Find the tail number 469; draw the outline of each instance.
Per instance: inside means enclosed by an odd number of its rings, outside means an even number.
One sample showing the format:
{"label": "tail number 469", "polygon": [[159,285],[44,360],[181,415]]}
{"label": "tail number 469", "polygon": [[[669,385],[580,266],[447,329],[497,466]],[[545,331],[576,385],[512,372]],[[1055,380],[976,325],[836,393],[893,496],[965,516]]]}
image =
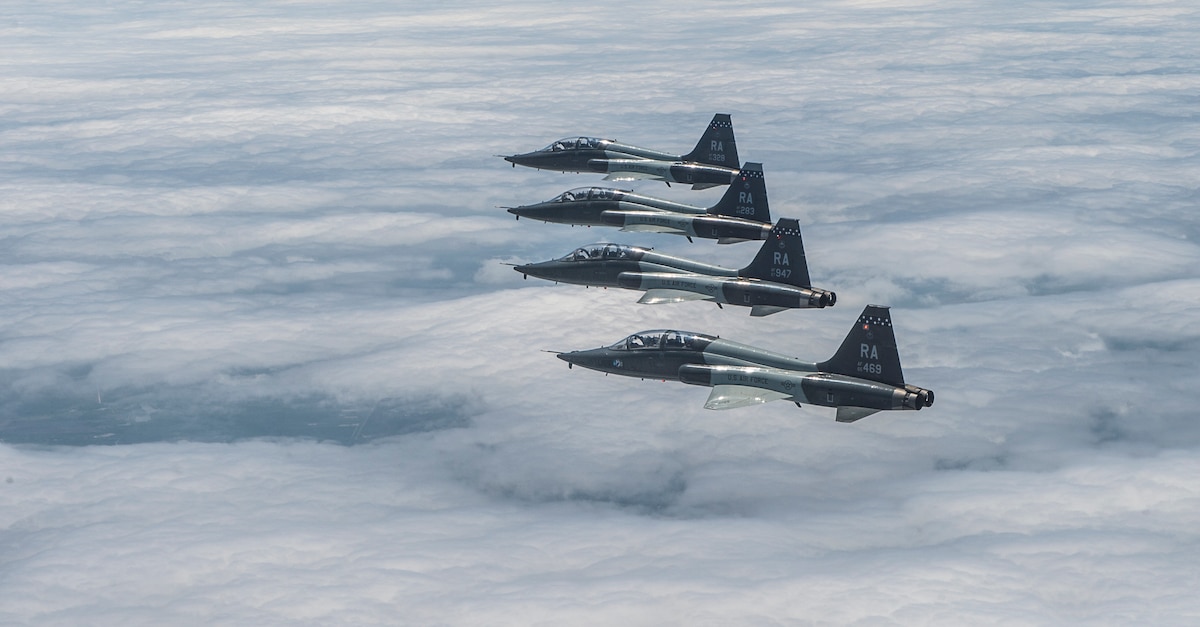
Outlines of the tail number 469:
{"label": "tail number 469", "polygon": [[878,375],[882,374],[882,365],[874,362],[858,362],[857,367],[857,371],[861,373]]}

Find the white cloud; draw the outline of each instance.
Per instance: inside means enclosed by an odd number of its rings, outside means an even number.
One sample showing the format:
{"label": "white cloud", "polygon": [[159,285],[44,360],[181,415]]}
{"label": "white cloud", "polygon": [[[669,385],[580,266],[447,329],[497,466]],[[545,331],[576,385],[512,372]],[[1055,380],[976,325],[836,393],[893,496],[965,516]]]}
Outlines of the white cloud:
{"label": "white cloud", "polygon": [[[268,3],[237,9],[118,4],[87,10],[29,4],[0,28],[7,47],[0,78],[0,441],[0,622],[51,624],[439,624],[1131,622],[1165,624],[1193,622],[1197,467],[1197,272],[1194,12],[1183,3],[1081,7],[868,3],[696,5],[688,12],[625,4],[579,7],[467,5],[439,8],[368,2],[351,5]],[[815,283],[839,293],[838,307],[759,318],[701,303],[640,307],[634,293],[525,281],[499,262],[546,260],[592,240],[637,243],[738,268],[755,248],[517,221],[497,207],[539,201],[596,179],[510,168],[493,155],[539,147],[560,136],[592,133],[665,150],[688,150],[714,111],[733,112],[742,159],[764,161],[774,214],[801,218]],[[891,304],[908,380],[937,391],[935,407],[837,425],[828,410],[779,404],[724,413],[701,410],[705,389],[569,369],[546,351],[602,346],[638,329],[683,327],[818,360],[829,356],[865,303]],[[703,206],[716,194],[640,182],[638,190]]]}

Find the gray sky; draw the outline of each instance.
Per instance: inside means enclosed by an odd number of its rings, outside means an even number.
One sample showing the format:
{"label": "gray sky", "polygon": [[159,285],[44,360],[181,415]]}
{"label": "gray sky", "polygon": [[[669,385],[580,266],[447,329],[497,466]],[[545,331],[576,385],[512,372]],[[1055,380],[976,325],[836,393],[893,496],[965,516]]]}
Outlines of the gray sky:
{"label": "gray sky", "polygon": [[[0,624],[930,624],[1195,623],[1199,617],[1200,426],[1194,406],[1200,346],[1197,90],[1200,86],[1200,13],[1188,3],[847,2],[661,5],[337,3],[150,4],[118,1],[94,6],[19,2],[0,16]],[[512,220],[500,207],[540,201],[600,178],[511,168],[493,155],[536,149],[562,136],[592,135],[686,153],[715,111],[732,113],[741,159],[763,162],[773,214],[801,220],[813,282],[838,293],[837,307],[757,318],[701,303],[641,307],[635,293],[525,281],[499,262],[545,260],[592,241],[628,242],[735,267],[750,261],[757,247]],[[570,369],[543,351],[594,347],[651,327],[704,332],[818,361],[831,355],[865,303],[891,305],[907,380],[938,393],[934,407],[835,424],[831,410],[778,403],[720,413],[703,410],[704,389]],[[639,181],[637,191],[709,206],[721,193]]]}

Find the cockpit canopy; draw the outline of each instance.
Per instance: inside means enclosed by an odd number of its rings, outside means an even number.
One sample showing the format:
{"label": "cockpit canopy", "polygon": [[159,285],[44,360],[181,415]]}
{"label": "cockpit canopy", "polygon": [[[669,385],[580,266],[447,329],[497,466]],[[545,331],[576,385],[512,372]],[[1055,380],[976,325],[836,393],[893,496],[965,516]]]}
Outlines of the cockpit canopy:
{"label": "cockpit canopy", "polygon": [[595,187],[582,187],[566,191],[546,202],[557,202],[555,203],[586,201],[602,201],[615,200],[617,193],[621,190],[616,190],[611,188]]}
{"label": "cockpit canopy", "polygon": [[626,245],[606,243],[597,243],[582,247],[563,257],[558,261],[569,262],[605,260],[635,260],[640,257],[639,253],[643,253],[648,249]]}
{"label": "cockpit canopy", "polygon": [[701,350],[713,341],[715,337],[702,334],[668,330],[653,330],[637,333],[629,336],[610,346],[611,350],[634,350],[653,349],[676,350]]}
{"label": "cockpit canopy", "polygon": [[590,137],[575,137],[561,139],[556,141],[542,149],[540,152],[557,152],[569,150],[595,150],[601,148],[602,143],[612,141]]}

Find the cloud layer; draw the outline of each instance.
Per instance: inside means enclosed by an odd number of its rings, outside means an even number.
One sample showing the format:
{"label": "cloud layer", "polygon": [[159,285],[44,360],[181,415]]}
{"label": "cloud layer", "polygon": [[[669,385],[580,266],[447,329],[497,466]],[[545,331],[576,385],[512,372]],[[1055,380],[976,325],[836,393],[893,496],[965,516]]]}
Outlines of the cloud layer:
{"label": "cloud layer", "polygon": [[[642,624],[1195,622],[1200,432],[1193,397],[1200,358],[1197,199],[1195,10],[1179,2],[1091,7],[933,3],[697,4],[689,10],[619,3],[585,8],[466,3],[444,8],[367,1],[330,7],[282,2],[223,7],[113,3],[93,9],[25,3],[0,25],[0,265],[0,622],[50,624]],[[735,267],[747,263],[754,248],[512,220],[500,207],[542,200],[596,178],[509,168],[493,155],[537,148],[563,135],[600,135],[663,150],[688,150],[714,111],[732,112],[742,158],[764,162],[773,213],[800,218],[814,283],[839,292],[838,307],[758,318],[700,303],[640,307],[634,293],[523,281],[500,262],[544,260],[594,240],[626,241]],[[934,408],[837,425],[828,411],[779,403],[731,412],[706,412],[701,388],[570,370],[544,351],[594,347],[649,327],[702,331],[816,360],[830,355],[865,303],[891,304],[908,381],[937,391]],[[720,195],[639,182],[639,191],[706,206]]]}

